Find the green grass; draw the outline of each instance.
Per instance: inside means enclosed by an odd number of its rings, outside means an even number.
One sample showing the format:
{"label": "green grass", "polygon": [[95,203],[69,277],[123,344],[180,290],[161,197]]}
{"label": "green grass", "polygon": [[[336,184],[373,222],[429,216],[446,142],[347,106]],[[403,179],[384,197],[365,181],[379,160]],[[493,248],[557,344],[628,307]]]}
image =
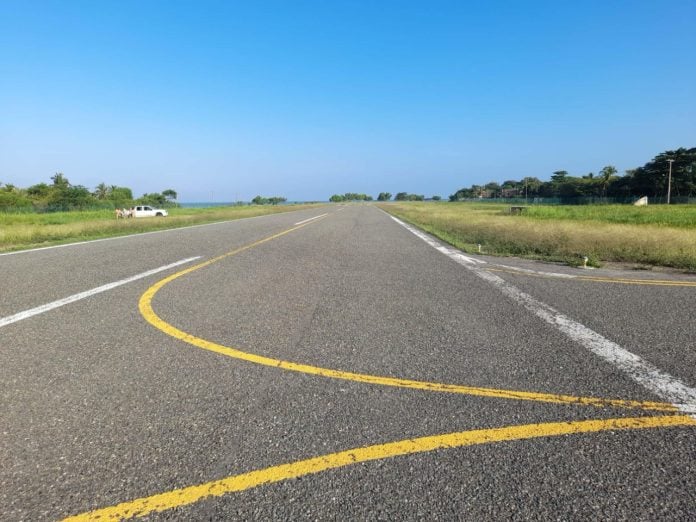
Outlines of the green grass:
{"label": "green grass", "polygon": [[95,220],[114,219],[114,210],[106,209],[104,210],[74,211],[66,212],[42,213],[29,212],[17,213],[0,213],[0,226],[29,225],[55,225],[73,223]]}
{"label": "green grass", "polygon": [[522,215],[510,215],[506,204],[472,203],[413,203],[381,204],[383,209],[416,225],[466,252],[475,253],[481,243],[483,253],[502,256],[509,255],[563,262],[573,265],[581,264],[583,255],[589,257],[591,266],[599,266],[604,262],[623,262],[646,266],[663,266],[696,271],[696,205],[638,207],[611,205],[561,207],[557,206],[531,206]]}
{"label": "green grass", "polygon": [[651,205],[643,207],[638,207],[630,205],[589,205],[567,206],[554,206],[532,205],[525,212],[526,217],[537,219],[583,221],[637,225],[654,225],[667,227],[690,228],[696,227],[696,205]]}
{"label": "green grass", "polygon": [[174,208],[169,210],[169,216],[164,218],[136,218],[115,220],[114,210],[73,211],[41,214],[31,213],[0,213],[0,252],[18,250],[109,237],[216,222],[298,210],[320,206],[316,204],[300,205],[212,207],[214,208]]}

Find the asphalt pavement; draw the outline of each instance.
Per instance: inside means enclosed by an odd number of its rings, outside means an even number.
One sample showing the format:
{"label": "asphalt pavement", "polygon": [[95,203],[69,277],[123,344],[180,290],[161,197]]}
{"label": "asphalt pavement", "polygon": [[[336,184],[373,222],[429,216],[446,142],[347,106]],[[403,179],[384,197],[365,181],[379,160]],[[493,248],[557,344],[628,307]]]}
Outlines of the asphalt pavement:
{"label": "asphalt pavement", "polygon": [[580,269],[506,258],[463,256],[421,234],[371,204],[342,205],[0,256],[0,520],[59,520],[79,514],[87,519],[202,520],[588,520],[696,520],[696,277],[686,274]]}

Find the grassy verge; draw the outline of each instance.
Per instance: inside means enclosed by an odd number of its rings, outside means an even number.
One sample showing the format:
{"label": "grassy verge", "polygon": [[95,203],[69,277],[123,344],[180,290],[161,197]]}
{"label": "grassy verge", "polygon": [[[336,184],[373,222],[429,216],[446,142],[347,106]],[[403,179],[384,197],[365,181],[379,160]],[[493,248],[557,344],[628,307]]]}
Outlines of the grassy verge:
{"label": "grassy verge", "polygon": [[[525,212],[525,217],[541,220],[587,221],[606,223],[636,225],[655,225],[655,226],[692,229],[696,228],[696,205],[653,205],[642,207],[638,207],[630,205],[584,205],[570,206],[530,205]],[[507,210],[509,206],[504,206],[503,210]]]}
{"label": "grassy verge", "polygon": [[188,226],[292,211],[321,206],[317,204],[305,205],[259,206],[246,206],[203,208],[178,208],[169,210],[170,215],[165,218],[137,218],[116,220],[112,210],[78,212],[62,212],[46,214],[0,214],[0,252],[18,250],[109,237],[113,237],[158,230],[177,228]]}
{"label": "grassy verge", "polygon": [[573,265],[581,264],[583,255],[589,257],[589,265],[599,266],[604,262],[621,262],[647,266],[663,266],[696,271],[696,206],[654,206],[644,207],[620,206],[554,207],[532,206],[520,216],[507,213],[508,205],[465,203],[409,203],[381,204],[381,208],[421,228],[466,252],[476,253],[480,243],[483,254],[515,256],[564,262]]}

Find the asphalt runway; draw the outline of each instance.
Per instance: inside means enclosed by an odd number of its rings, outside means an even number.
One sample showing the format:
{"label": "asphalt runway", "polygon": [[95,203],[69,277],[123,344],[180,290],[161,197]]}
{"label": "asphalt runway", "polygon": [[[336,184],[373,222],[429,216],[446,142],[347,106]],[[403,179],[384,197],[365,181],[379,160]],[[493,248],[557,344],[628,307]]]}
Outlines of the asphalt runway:
{"label": "asphalt runway", "polygon": [[696,282],[694,275],[579,269],[520,260],[461,255],[370,204],[327,207],[210,225],[0,256],[0,519],[5,520],[188,520],[533,520],[694,520],[696,516]]}

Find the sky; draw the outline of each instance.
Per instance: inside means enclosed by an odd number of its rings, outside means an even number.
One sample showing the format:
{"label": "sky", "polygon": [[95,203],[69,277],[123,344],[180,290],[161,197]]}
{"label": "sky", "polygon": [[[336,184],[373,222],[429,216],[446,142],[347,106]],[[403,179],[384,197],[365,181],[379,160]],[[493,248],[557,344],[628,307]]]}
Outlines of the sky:
{"label": "sky", "polygon": [[290,201],[326,200],[334,193],[404,192],[445,197],[469,185],[535,176],[546,181],[556,169],[580,176],[613,164],[620,172],[643,165],[665,150],[696,145],[696,1],[674,1],[521,1],[358,0],[214,1],[138,0],[62,1],[0,0],[0,182],[26,188],[61,172],[74,184],[92,189],[101,182],[131,188],[135,196],[174,188],[182,202],[251,200],[255,195],[287,197]]}

